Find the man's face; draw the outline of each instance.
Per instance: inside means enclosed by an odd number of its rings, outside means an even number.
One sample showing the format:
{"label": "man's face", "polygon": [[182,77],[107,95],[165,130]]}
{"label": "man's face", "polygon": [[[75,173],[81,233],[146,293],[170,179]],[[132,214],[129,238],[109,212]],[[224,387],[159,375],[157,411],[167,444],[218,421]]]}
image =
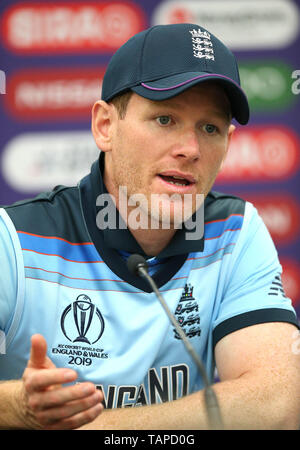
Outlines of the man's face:
{"label": "man's face", "polygon": [[[105,169],[104,180],[108,190],[118,200],[118,191],[120,186],[126,186],[128,198],[134,194],[142,194],[147,201],[148,211],[151,215],[151,203],[154,194],[167,194],[159,209],[159,218],[166,209],[170,211],[172,223],[181,213],[183,205],[184,194],[191,194],[185,198],[192,197],[192,213],[197,209],[196,194],[208,194],[214,182],[226,154],[234,126],[230,124],[229,102],[221,87],[207,82],[192,88],[173,98],[158,102],[151,101],[133,93],[128,105],[125,117],[121,120],[113,106],[110,131],[111,137],[111,145],[105,156]],[[173,194],[177,194],[175,201]]]}

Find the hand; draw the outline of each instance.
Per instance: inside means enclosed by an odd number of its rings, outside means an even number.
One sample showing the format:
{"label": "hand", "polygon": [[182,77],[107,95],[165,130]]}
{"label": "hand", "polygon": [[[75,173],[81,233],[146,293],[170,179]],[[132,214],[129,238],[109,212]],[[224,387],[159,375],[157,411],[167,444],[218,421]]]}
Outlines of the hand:
{"label": "hand", "polygon": [[75,381],[77,377],[77,373],[73,370],[66,368],[57,368],[50,359],[46,356],[47,348],[47,344],[43,336],[36,334],[31,338],[31,352],[29,361],[23,375],[22,392],[22,403],[23,415],[26,425],[31,428],[44,429],[72,429],[77,428],[93,420],[102,412],[104,408],[102,404],[103,398],[102,392],[96,389],[94,384],[89,382],[85,382],[69,386],[61,386],[65,383],[70,383]]}

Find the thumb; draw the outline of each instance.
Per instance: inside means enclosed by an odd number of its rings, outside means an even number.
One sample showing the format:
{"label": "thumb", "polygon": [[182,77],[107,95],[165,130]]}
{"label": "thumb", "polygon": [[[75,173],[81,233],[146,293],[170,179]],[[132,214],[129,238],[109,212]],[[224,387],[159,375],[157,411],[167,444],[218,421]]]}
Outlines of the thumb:
{"label": "thumb", "polygon": [[39,334],[34,334],[31,339],[31,347],[30,358],[28,364],[28,368],[54,368],[55,366],[47,356],[47,343],[44,337]]}

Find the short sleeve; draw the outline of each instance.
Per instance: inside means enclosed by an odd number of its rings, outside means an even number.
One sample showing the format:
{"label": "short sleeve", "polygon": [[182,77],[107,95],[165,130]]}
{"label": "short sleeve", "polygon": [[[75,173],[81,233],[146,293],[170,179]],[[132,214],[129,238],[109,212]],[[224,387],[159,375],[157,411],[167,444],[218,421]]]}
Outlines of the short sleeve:
{"label": "short sleeve", "polygon": [[13,243],[9,231],[5,222],[3,210],[0,210],[0,259],[1,263],[0,272],[0,330],[5,331],[6,332],[8,328],[14,312],[15,310],[17,294],[17,269],[15,253]]}
{"label": "short sleeve", "polygon": [[282,268],[279,261],[277,252],[271,237],[261,218],[252,204],[246,203],[244,222],[233,255],[230,269],[228,273],[221,303],[213,324],[213,341],[214,345],[227,334],[242,328],[256,324],[270,322],[289,322],[298,326],[297,317],[291,301],[285,294],[281,279]]}

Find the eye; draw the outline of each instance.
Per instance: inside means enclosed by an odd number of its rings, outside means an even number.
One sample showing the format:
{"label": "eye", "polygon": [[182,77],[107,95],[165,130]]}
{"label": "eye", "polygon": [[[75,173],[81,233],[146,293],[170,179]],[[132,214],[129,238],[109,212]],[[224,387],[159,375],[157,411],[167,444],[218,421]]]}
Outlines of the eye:
{"label": "eye", "polygon": [[216,132],[217,131],[217,127],[215,125],[211,124],[205,124],[203,128],[204,128],[204,129],[208,134],[212,134]]}
{"label": "eye", "polygon": [[156,118],[156,121],[160,124],[158,125],[166,126],[170,124],[171,122],[171,117],[166,115],[162,115],[164,116],[160,116]]}

